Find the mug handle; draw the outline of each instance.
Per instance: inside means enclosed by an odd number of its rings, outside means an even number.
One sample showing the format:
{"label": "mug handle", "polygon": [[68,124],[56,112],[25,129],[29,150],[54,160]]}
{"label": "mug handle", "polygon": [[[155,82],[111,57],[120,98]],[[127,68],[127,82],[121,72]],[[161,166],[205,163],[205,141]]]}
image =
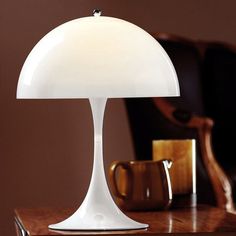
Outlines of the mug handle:
{"label": "mug handle", "polygon": [[[110,168],[110,172],[109,172],[112,185],[111,185],[113,189],[114,194],[119,198],[123,199],[127,199],[130,198],[132,191],[132,184],[129,184],[133,182],[132,179],[133,179],[132,174],[131,168],[130,167],[127,163],[116,161],[114,162],[113,162]],[[129,178],[128,185],[128,192],[125,194],[120,193],[120,192],[117,185],[116,177],[116,173],[119,168],[118,167],[122,168],[126,170],[128,174],[128,180]]]}

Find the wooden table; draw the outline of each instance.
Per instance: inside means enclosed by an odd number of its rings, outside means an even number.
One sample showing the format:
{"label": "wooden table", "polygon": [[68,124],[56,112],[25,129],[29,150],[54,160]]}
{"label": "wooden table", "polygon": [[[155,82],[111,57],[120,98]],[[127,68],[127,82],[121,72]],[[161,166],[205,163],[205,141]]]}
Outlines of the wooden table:
{"label": "wooden table", "polygon": [[197,208],[190,208],[166,211],[152,212],[128,212],[125,214],[138,221],[149,224],[149,228],[145,230],[108,231],[65,231],[56,231],[48,229],[48,225],[51,224],[56,223],[68,217],[75,209],[63,209],[47,208],[27,209],[24,208],[15,210],[15,222],[18,235],[28,236],[27,235],[35,236],[58,235],[107,235],[124,235],[128,234],[139,235],[167,235],[167,234],[180,236],[195,235],[218,235],[231,236],[236,235],[236,215],[227,213],[223,210],[206,206],[201,206]]}

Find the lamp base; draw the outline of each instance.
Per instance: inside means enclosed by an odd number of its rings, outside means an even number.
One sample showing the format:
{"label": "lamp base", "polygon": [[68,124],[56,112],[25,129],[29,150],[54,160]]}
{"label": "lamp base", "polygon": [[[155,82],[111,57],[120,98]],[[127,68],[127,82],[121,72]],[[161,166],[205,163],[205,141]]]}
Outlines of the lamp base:
{"label": "lamp base", "polygon": [[137,222],[131,219],[122,213],[119,209],[112,213],[113,212],[101,211],[95,211],[92,206],[89,211],[90,212],[85,212],[80,208],[71,216],[67,219],[57,224],[49,225],[49,228],[55,230],[79,230],[94,231],[115,230],[127,230],[144,229],[148,227],[148,225]]}
{"label": "lamp base", "polygon": [[122,212],[116,205],[108,192],[105,193],[101,202],[99,198],[99,193],[97,199],[94,194],[90,189],[84,201],[80,207],[75,213],[65,220],[57,224],[49,225],[48,228],[56,230],[91,230],[89,231],[98,230],[121,230],[140,229],[144,229],[148,227],[148,225],[137,222],[131,219]]}

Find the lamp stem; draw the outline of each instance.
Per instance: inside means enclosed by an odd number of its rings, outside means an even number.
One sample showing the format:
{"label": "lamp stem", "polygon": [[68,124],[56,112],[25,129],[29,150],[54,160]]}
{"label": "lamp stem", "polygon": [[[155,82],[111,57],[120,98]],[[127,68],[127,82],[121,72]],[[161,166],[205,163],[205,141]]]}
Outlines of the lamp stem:
{"label": "lamp stem", "polygon": [[93,169],[92,176],[90,184],[89,191],[93,191],[97,195],[98,192],[109,192],[106,181],[103,159],[103,121],[105,109],[107,98],[90,98],[89,100],[92,112],[93,117],[94,131],[94,156]]}

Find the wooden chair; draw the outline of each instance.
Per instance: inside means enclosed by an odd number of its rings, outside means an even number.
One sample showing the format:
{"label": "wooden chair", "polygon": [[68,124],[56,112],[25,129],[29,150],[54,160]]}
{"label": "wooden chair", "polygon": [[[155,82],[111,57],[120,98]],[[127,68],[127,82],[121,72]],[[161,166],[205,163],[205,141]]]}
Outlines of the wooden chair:
{"label": "wooden chair", "polygon": [[230,212],[234,212],[234,208],[230,181],[224,171],[215,159],[211,144],[211,132],[213,124],[213,120],[204,116],[205,112],[201,80],[202,80],[202,62],[203,64],[202,49],[206,45],[202,43],[198,44],[192,41],[181,38],[165,35],[167,34],[154,34],[154,37],[160,42],[167,52],[172,60],[177,72],[179,78],[181,93],[181,98],[153,98],[125,99],[125,102],[130,123],[131,130],[133,137],[136,155],[136,159],[143,160],[152,158],[152,140],[159,139],[181,139],[192,138],[196,139],[197,159],[197,185],[198,203],[205,203],[218,206]]}

